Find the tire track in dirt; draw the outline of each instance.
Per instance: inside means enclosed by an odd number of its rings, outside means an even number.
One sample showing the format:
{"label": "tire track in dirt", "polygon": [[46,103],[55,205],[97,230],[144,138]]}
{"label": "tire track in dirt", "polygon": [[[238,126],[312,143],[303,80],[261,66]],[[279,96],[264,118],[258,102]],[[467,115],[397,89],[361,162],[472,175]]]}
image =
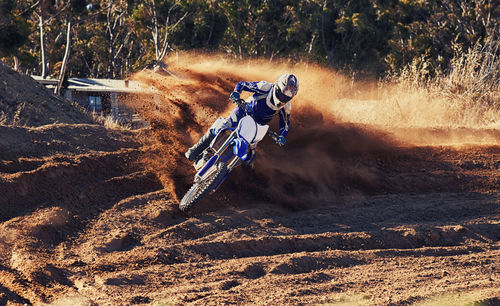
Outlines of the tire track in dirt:
{"label": "tire track in dirt", "polygon": [[[98,154],[90,154],[61,158],[56,161],[47,161],[37,168],[30,171],[22,171],[9,175],[4,175],[0,189],[3,204],[0,212],[6,218],[10,218],[18,214],[26,213],[26,209],[37,208],[52,204],[51,202],[61,203],[80,202],[92,197],[95,188],[103,184],[111,185],[109,179],[119,176],[123,173],[127,160],[138,157],[139,153],[135,150],[124,150],[118,152]],[[89,187],[82,190],[80,194],[75,194],[75,190],[67,188],[74,185],[85,184]],[[97,192],[96,197],[102,196],[104,194]],[[80,199],[75,201],[75,197]]]}
{"label": "tire track in dirt", "polygon": [[1,277],[0,304],[9,301],[29,301],[28,303],[49,301],[52,297],[73,287],[73,282],[68,279],[69,271],[66,267],[60,265],[54,254],[54,249],[76,239],[83,233],[90,222],[103,211],[123,199],[161,189],[161,185],[154,174],[142,170],[137,160],[142,153],[140,145],[136,140],[137,135],[128,131],[109,131],[96,125],[61,125],[44,126],[39,128],[1,127],[5,135],[0,142],[2,149],[0,155],[0,215],[1,219],[0,248],[2,271]]}

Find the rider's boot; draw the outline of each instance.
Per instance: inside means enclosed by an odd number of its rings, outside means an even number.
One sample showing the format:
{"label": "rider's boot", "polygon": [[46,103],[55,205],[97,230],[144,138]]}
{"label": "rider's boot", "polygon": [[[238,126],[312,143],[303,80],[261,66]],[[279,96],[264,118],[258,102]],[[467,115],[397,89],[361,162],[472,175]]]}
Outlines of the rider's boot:
{"label": "rider's boot", "polygon": [[209,146],[211,142],[215,137],[212,133],[210,129],[200,138],[201,139],[186,152],[185,151],[185,156],[188,160],[192,162],[196,162],[203,151]]}
{"label": "rider's boot", "polygon": [[193,164],[194,167],[196,171],[199,171],[205,164],[213,155],[213,151],[211,152],[210,153],[210,149],[207,149],[203,151],[203,153],[199,155],[197,159]]}

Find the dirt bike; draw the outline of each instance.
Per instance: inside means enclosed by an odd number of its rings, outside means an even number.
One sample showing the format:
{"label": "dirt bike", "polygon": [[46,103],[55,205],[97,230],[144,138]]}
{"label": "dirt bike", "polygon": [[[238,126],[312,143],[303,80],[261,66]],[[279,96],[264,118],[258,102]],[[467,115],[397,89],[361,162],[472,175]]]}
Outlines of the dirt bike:
{"label": "dirt bike", "polygon": [[[244,100],[240,99],[234,102],[247,113],[239,122],[237,128],[222,128],[217,134],[208,147],[202,154],[203,157],[195,163],[195,168],[198,172],[195,175],[193,185],[187,192],[179,203],[179,207],[181,211],[186,212],[211,192],[215,192],[234,168],[241,165],[251,159],[252,148],[268,134],[271,137],[276,141],[279,136],[276,132],[268,130],[270,126],[257,124],[253,118],[248,113],[247,104]],[[222,117],[217,120],[225,121]]]}

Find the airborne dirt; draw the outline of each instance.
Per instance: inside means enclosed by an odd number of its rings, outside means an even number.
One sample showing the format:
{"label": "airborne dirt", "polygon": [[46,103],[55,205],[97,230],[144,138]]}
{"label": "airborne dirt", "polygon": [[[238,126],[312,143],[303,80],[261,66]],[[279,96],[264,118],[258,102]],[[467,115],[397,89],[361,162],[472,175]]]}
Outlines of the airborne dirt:
{"label": "airborne dirt", "polygon": [[[293,67],[249,61],[242,66],[213,56],[186,55],[168,60],[176,76],[142,72],[134,77],[161,92],[161,98],[128,100],[152,125],[142,131],[110,130],[91,124],[55,124],[36,127],[0,126],[0,304],[33,304],[52,303],[61,305],[200,304],[355,304],[368,305],[483,302],[486,306],[500,303],[499,279],[500,199],[500,130],[488,122],[463,122],[443,104],[430,108],[423,101],[419,118],[415,109],[387,108],[390,98],[373,99],[373,90],[314,66]],[[292,126],[286,147],[279,148],[266,138],[259,145],[254,169],[239,167],[222,186],[187,217],[178,210],[178,200],[189,187],[194,170],[182,155],[219,115],[227,115],[232,107],[226,97],[239,80],[272,80],[289,69],[297,74],[302,84],[292,110]],[[361,104],[372,110],[370,114],[358,110]]]}

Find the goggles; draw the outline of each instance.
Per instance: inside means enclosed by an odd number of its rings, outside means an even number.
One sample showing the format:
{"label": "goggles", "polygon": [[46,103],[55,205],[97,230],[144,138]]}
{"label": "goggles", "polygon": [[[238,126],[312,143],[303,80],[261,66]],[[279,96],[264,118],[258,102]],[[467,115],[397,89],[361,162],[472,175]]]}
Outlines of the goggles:
{"label": "goggles", "polygon": [[291,86],[289,85],[285,87],[283,91],[278,87],[280,86],[276,86],[276,96],[278,99],[279,105],[277,106],[280,106],[288,102],[295,96],[297,92],[297,88],[295,86]]}

